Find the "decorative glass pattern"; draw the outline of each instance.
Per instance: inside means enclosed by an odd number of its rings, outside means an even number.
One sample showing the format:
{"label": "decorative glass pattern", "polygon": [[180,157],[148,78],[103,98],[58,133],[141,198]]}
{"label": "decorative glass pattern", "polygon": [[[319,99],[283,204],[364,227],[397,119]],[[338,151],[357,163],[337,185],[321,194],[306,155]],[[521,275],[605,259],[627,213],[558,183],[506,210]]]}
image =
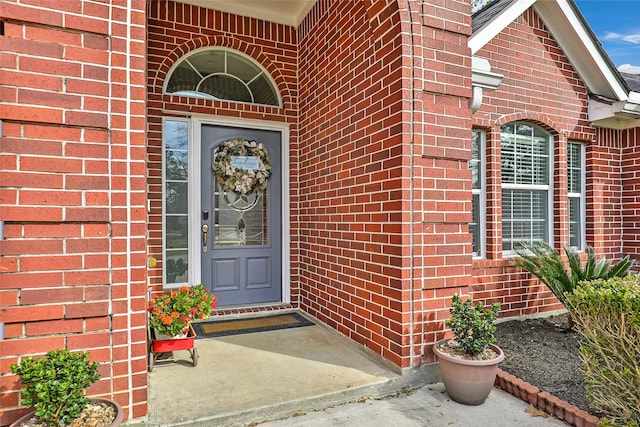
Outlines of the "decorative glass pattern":
{"label": "decorative glass pattern", "polygon": [[280,106],[280,102],[278,92],[269,75],[262,67],[249,58],[239,53],[221,49],[209,49],[198,51],[183,58],[170,74],[166,87],[166,93],[211,99],[221,99],[249,103]]}
{"label": "decorative glass pattern", "polygon": [[163,150],[164,160],[163,180],[165,189],[164,194],[164,275],[166,284],[186,283],[188,279],[188,190],[187,176],[188,164],[188,125],[187,121],[165,120],[163,124],[164,140]]}
{"label": "decorative glass pattern", "polygon": [[[213,177],[214,199],[214,246],[220,247],[258,245],[268,245],[268,196],[269,186],[246,194],[225,190],[224,186]],[[211,154],[211,160],[215,159],[217,154],[217,148],[213,148]]]}

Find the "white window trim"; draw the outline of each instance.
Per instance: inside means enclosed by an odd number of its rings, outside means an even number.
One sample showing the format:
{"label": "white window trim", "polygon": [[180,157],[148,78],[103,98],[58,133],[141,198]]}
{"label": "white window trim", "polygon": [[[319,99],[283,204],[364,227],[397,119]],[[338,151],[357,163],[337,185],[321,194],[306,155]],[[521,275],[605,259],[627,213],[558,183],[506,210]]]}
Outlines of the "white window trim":
{"label": "white window trim", "polygon": [[[548,185],[534,185],[501,183],[500,195],[503,189],[545,190],[547,191],[547,216],[548,220],[547,229],[547,240],[549,245],[553,247],[554,243],[554,206],[553,202],[554,198],[553,189],[555,188],[554,171],[554,163],[555,159],[554,152],[554,137],[545,130],[548,136],[548,147],[549,159],[548,163],[549,171],[548,170],[549,181]],[[502,250],[502,254],[503,258],[510,258],[518,255],[515,250]],[[514,123],[522,122],[534,127],[541,127],[531,122],[523,121],[515,121]],[[503,216],[499,219],[503,222]]]}
{"label": "white window trim", "polygon": [[[171,93],[167,93],[167,87],[172,76],[176,68],[186,59],[203,51],[211,50],[222,51],[228,53],[232,53],[245,58],[247,61],[252,63],[259,68],[272,85],[277,98],[277,105],[264,104],[227,99],[220,99],[220,101],[251,105],[256,105],[277,108],[283,108],[282,96],[278,86],[273,77],[262,65],[253,58],[242,52],[231,48],[218,46],[216,47],[208,46],[196,49],[187,53],[178,59],[171,67],[167,73],[163,86],[162,93],[167,95],[184,96],[218,100],[214,97],[209,97],[204,94],[194,92],[194,93],[179,92]],[[228,76],[237,77],[230,74],[226,73],[227,68],[226,55],[225,56],[225,73],[220,73]],[[200,74],[190,63],[188,64],[199,74]]]}
{"label": "white window trim", "polygon": [[478,194],[480,206],[479,212],[478,225],[479,253],[473,253],[473,259],[482,259],[486,258],[486,132],[478,129],[472,130],[479,133],[480,137],[480,188],[478,189],[472,189],[472,194]]}
{"label": "white window trim", "polygon": [[569,141],[568,144],[577,144],[580,148],[580,157],[581,167],[580,174],[581,180],[580,193],[568,192],[567,194],[567,198],[579,198],[580,200],[579,207],[580,205],[580,230],[579,228],[581,246],[579,247],[570,246],[571,248],[580,252],[585,250],[586,246],[586,166],[586,144],[576,141]]}
{"label": "white window trim", "polygon": [[[167,284],[166,279],[167,254],[166,253],[166,238],[167,232],[166,217],[166,143],[165,138],[166,134],[165,129],[166,129],[165,122],[168,121],[182,122],[187,123],[188,131],[188,151],[192,133],[192,127],[188,119],[171,117],[162,117],[162,124],[161,171],[161,187],[162,195],[161,199],[162,217],[162,282],[164,288],[178,288],[189,283],[183,282]],[[191,256],[191,251],[189,248],[188,255],[189,264],[188,271],[188,277],[191,278],[192,271]],[[188,235],[192,237],[191,224],[189,220],[188,225]],[[188,153],[189,169],[191,166],[191,160],[189,151]],[[188,186],[190,186],[188,175]]]}

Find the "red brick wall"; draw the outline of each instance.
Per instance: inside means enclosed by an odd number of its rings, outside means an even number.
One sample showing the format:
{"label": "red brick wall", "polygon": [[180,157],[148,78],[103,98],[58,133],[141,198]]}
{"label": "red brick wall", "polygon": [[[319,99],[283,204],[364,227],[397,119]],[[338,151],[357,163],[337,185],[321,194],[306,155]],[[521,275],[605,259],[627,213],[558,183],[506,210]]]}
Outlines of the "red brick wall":
{"label": "red brick wall", "polygon": [[[316,14],[317,25],[311,26],[300,46],[300,269],[301,307],[348,336],[403,368],[434,360],[430,355],[422,360],[423,344],[433,342],[446,314],[446,298],[470,284],[471,250],[466,225],[470,217],[470,175],[465,164],[469,158],[471,127],[468,99],[470,95],[470,54],[466,44],[470,29],[469,5],[462,1],[440,6],[410,2],[405,3],[387,2],[332,2],[323,14]],[[415,30],[413,38],[400,33]]]}
{"label": "red brick wall", "polygon": [[[159,260],[157,267],[149,271],[150,282],[156,292],[162,289],[162,144],[162,117],[190,117],[195,114],[283,122],[290,124],[290,162],[294,166],[297,142],[297,61],[296,30],[292,27],[281,25],[175,2],[154,0],[150,3],[148,23],[148,136],[147,155],[148,191],[151,207],[149,218],[149,254]],[[169,70],[176,61],[193,50],[209,46],[231,48],[250,56],[263,66],[273,77],[282,97],[283,108],[226,101],[208,100],[163,94],[162,89]],[[290,172],[292,205],[296,204],[296,170],[295,165]],[[297,280],[295,242],[292,248],[292,284]],[[296,242],[296,219],[292,214],[291,241]]]}
{"label": "red brick wall", "polygon": [[92,360],[101,362],[101,379],[88,391],[92,395],[102,395],[115,399],[125,408],[128,418],[146,415],[146,400],[145,231],[146,211],[144,152],[145,0],[134,0],[129,7],[80,0],[59,2],[36,1],[0,3],[0,18],[4,23],[4,35],[0,36],[0,116],[3,134],[0,145],[0,220],[5,221],[4,240],[0,242],[0,321],[5,322],[5,338],[0,344],[0,425],[8,424],[20,415],[17,377],[10,374],[10,364],[18,362],[22,356],[42,354],[57,347],[90,351]]}
{"label": "red brick wall", "polygon": [[622,218],[623,236],[622,240],[623,244],[622,253],[631,255],[635,259],[636,268],[640,268],[640,127],[638,127],[622,132],[622,159],[621,163],[622,173]]}
{"label": "red brick wall", "polygon": [[500,126],[514,120],[523,120],[544,127],[554,137],[554,208],[553,215],[555,247],[559,250],[568,243],[567,225],[568,221],[566,160],[568,140],[586,143],[587,243],[595,248],[596,254],[615,258],[621,255],[622,222],[621,209],[622,184],[620,180],[621,164],[621,132],[591,128],[587,116],[588,90],[534,10],[529,9],[475,55],[489,60],[493,71],[504,75],[504,79],[497,91],[486,92],[482,106],[473,116],[473,126],[486,131],[487,141],[487,260],[474,260],[474,295],[477,299],[502,302],[502,316],[533,314],[563,308],[547,289],[519,270],[511,267],[509,261],[502,257],[500,151]]}
{"label": "red brick wall", "polygon": [[[400,365],[404,356],[401,348],[403,284],[402,271],[409,266],[401,248],[406,242],[401,233],[404,205],[401,112],[402,88],[402,50],[397,23],[383,38],[376,39],[363,2],[329,2],[322,16],[318,16],[300,45],[300,145],[299,149],[300,303],[303,309],[349,337]],[[386,14],[397,16],[397,11],[389,8]]]}

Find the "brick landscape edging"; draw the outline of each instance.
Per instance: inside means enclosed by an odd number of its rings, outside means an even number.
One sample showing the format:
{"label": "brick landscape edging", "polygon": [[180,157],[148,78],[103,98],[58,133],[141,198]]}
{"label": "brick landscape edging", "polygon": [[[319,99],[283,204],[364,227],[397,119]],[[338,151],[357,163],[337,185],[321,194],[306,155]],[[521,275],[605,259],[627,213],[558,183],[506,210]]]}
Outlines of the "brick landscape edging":
{"label": "brick landscape edging", "polygon": [[498,368],[495,385],[526,402],[551,415],[562,420],[571,425],[578,427],[598,427],[600,422],[599,418],[575,406],[544,391],[540,391],[538,387],[532,385],[519,378]]}

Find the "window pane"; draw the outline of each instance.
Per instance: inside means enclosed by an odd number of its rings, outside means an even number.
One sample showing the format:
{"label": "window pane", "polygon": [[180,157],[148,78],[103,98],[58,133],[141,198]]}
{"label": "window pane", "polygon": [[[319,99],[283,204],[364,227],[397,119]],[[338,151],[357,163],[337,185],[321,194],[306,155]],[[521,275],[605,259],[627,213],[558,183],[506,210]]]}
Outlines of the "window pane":
{"label": "window pane", "polygon": [[185,249],[188,248],[188,217],[185,215],[180,215],[178,216],[168,216],[166,219],[166,229],[165,234],[166,248],[181,248]]}
{"label": "window pane", "polygon": [[524,123],[517,123],[503,126],[501,130],[501,164],[502,182],[508,184],[535,185],[549,185],[549,137],[543,130]]}
{"label": "window pane", "polygon": [[188,164],[188,157],[186,151],[166,150],[165,153],[166,160],[165,161],[166,175],[166,179],[175,180],[187,180]]}
{"label": "window pane", "polygon": [[469,168],[472,173],[472,189],[481,189],[481,175],[480,171],[481,165],[480,153],[481,139],[481,133],[478,131],[472,131],[472,158],[469,162]]}
{"label": "window pane", "polygon": [[279,101],[278,100],[275,92],[272,88],[271,82],[264,75],[260,75],[259,77],[249,84],[249,86],[254,96],[254,102],[259,104],[270,105],[278,105]]}
{"label": "window pane", "polygon": [[182,91],[196,90],[195,89],[202,77],[191,67],[187,61],[184,61],[174,70],[167,85],[166,93],[172,93]]}
{"label": "window pane", "polygon": [[225,72],[225,60],[226,52],[222,50],[208,50],[190,56],[185,62],[190,62],[195,69],[204,77],[212,74]]}
{"label": "window pane", "polygon": [[232,77],[223,75],[214,75],[204,79],[198,88],[199,93],[200,92],[206,93],[220,99],[225,99],[246,102],[252,102],[252,97],[247,87],[240,81]]}
{"label": "window pane", "polygon": [[568,149],[568,191],[572,193],[581,193],[582,189],[582,173],[581,144],[570,143]]}
{"label": "window pane", "polygon": [[165,260],[166,282],[168,284],[188,282],[188,256],[187,251],[167,251]]}
{"label": "window pane", "polygon": [[517,190],[505,189],[502,191],[503,215],[503,250],[507,251],[518,250],[520,242],[526,242],[531,243],[543,241],[547,242],[548,230],[548,223],[547,216],[548,212],[547,199],[548,194],[546,190]]}
{"label": "window pane", "polygon": [[576,248],[582,248],[582,239],[580,207],[580,203],[581,201],[579,197],[569,197],[569,246]]}
{"label": "window pane", "polygon": [[188,209],[188,184],[185,182],[166,182],[166,213],[169,214],[181,213],[186,214]]}
{"label": "window pane", "polygon": [[187,150],[188,136],[188,123],[183,121],[178,121],[166,120],[164,123],[164,135],[165,147],[166,149]]}
{"label": "window pane", "polygon": [[472,201],[472,221],[469,225],[469,231],[472,235],[472,246],[473,254],[477,256],[480,255],[480,229],[479,225],[480,221],[480,194],[473,194]]}

